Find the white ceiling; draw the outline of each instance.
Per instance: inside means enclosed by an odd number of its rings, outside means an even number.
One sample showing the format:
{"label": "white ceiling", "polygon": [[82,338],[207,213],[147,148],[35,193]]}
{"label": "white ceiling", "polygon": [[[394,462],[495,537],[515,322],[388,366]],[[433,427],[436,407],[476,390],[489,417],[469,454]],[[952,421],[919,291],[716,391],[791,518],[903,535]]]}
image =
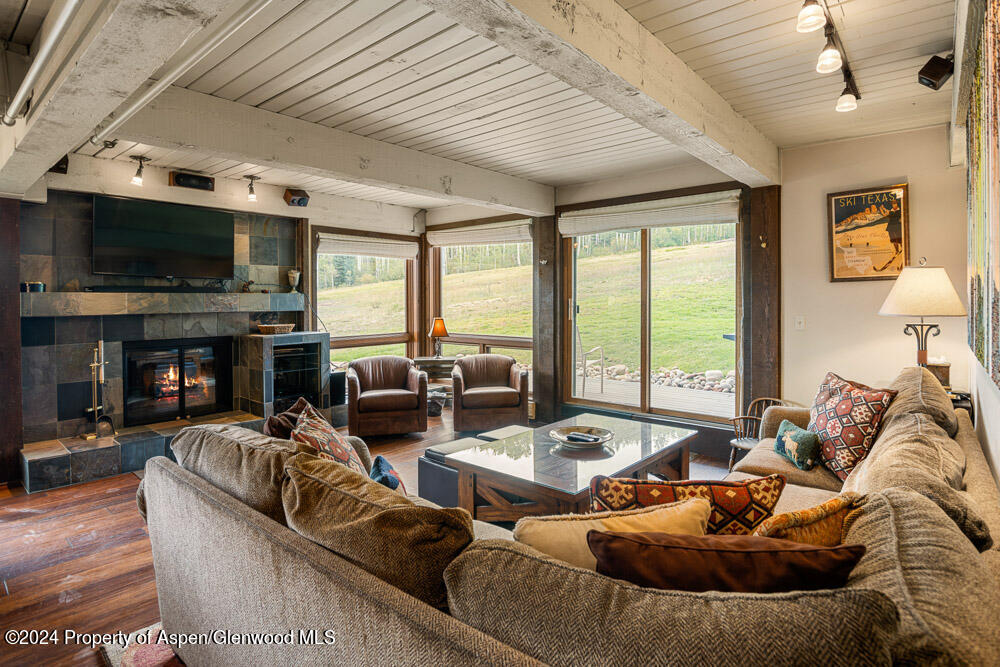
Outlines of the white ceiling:
{"label": "white ceiling", "polygon": [[915,128],[948,122],[950,116],[951,82],[937,92],[917,84],[917,72],[931,55],[950,52],[953,42],[954,0],[828,0],[829,7],[863,97],[857,111],[837,114],[833,107],[844,86],[840,74],[817,75],[815,61],[824,44],[823,31],[804,34],[795,32],[795,20],[803,0],[617,0],[629,12],[700,75],[739,112],[782,148],[791,146]]}
{"label": "white ceiling", "polygon": [[36,35],[54,0],[0,0],[0,39],[25,46],[30,46]]}

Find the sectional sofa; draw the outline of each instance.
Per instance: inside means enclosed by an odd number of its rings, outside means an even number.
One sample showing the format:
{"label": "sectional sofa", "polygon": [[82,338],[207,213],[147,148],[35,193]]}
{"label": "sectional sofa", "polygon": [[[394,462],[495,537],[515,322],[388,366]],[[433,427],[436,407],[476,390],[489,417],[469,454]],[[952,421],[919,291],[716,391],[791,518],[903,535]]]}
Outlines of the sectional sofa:
{"label": "sectional sofa", "polygon": [[[332,629],[337,641],[304,646],[191,644],[175,648],[186,664],[420,664],[809,664],[1000,664],[1000,555],[991,535],[1000,539],[1000,495],[966,412],[953,410],[942,388],[926,370],[906,368],[892,386],[899,391],[871,454],[843,483],[824,469],[802,472],[773,453],[773,436],[782,418],[804,425],[809,411],[792,408],[769,409],[762,425],[764,440],[737,465],[730,478],[738,479],[780,472],[789,478],[777,512],[809,508],[847,489],[863,494],[860,506],[845,526],[844,542],[865,544],[867,551],[844,589],[773,594],[691,593],[645,589],[555,561],[513,540],[508,530],[474,521],[475,540],[446,568],[447,612],[427,605],[283,525],[280,516],[268,516],[249,507],[251,490],[229,486],[225,466],[248,463],[220,460],[217,471],[200,476],[164,457],[148,462],[138,502],[147,515],[163,626],[170,633],[247,632]],[[244,429],[228,426],[185,429],[177,440],[241,439],[267,448],[291,445]],[[364,462],[371,460],[363,441],[351,440]],[[276,481],[282,473],[271,469],[264,477]]]}

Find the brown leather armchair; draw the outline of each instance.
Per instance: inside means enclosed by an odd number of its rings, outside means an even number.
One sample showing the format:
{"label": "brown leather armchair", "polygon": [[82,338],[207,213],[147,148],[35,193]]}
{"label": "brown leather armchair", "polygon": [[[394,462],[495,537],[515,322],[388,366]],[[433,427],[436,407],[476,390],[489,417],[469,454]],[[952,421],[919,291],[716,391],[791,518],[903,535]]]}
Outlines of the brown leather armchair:
{"label": "brown leather armchair", "polygon": [[488,430],[514,424],[526,425],[528,420],[528,373],[518,368],[514,359],[508,356],[496,354],[478,354],[457,359],[452,374],[454,401],[454,431],[471,431]]}
{"label": "brown leather armchair", "polygon": [[396,434],[427,431],[427,374],[416,369],[413,361],[405,357],[385,356],[360,358],[350,363],[346,375],[348,390],[348,426],[350,435],[361,437],[371,435]]}

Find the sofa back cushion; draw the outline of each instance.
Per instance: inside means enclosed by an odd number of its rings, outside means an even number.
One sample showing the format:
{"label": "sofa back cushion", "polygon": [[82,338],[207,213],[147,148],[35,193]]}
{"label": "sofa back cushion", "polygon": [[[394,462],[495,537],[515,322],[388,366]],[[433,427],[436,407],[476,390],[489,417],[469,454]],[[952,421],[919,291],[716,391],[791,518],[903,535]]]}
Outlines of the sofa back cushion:
{"label": "sofa back cushion", "polygon": [[185,428],[173,439],[170,445],[180,466],[202,478],[252,508],[283,524],[284,520],[281,493],[284,464],[299,450],[308,451],[305,446],[299,446],[292,442],[271,437],[258,432],[232,425],[199,425]]}
{"label": "sofa back cushion", "polygon": [[883,420],[883,426],[900,416],[919,413],[928,415],[953,438],[958,429],[958,420],[950,399],[940,383],[928,369],[921,367],[909,367],[903,369],[890,386],[897,394],[887,410]]}
{"label": "sofa back cushion", "polygon": [[511,368],[515,360],[509,356],[497,354],[476,354],[457,359],[456,364],[461,370],[464,383],[466,388],[486,386],[509,386]]}
{"label": "sofa back cushion", "polygon": [[928,414],[917,413],[900,415],[884,428],[875,446],[866,460],[854,470],[844,483],[843,492],[873,493],[897,486],[906,486],[922,494],[936,503],[961,529],[979,550],[984,550],[992,545],[990,532],[971,499],[962,489],[966,458],[962,448],[943,431]]}
{"label": "sofa back cushion", "polygon": [[474,542],[445,572],[450,613],[458,619],[550,665],[699,664],[886,664],[897,621],[894,605],[880,592],[847,589],[773,594],[694,593],[643,588],[550,559],[526,545],[496,540]]}
{"label": "sofa back cushion", "polygon": [[891,488],[869,494],[845,521],[845,542],[864,545],[867,551],[849,577],[848,589],[881,591],[894,601],[900,613],[899,635],[892,650],[895,661],[905,664],[1000,664],[1000,635],[996,631],[996,619],[1000,617],[1000,583],[988,569],[982,557],[937,505],[912,489]]}
{"label": "sofa back cushion", "polygon": [[357,359],[348,365],[358,375],[361,391],[385,389],[401,389],[406,387],[407,377],[413,363],[409,358],[393,356],[376,356]]}
{"label": "sofa back cushion", "polygon": [[337,463],[304,453],[291,458],[286,464],[282,498],[288,526],[301,535],[321,545],[392,585],[432,606],[444,607],[446,598],[443,576],[444,569],[473,539],[473,520],[467,511],[457,508],[437,508],[417,505],[405,497],[357,472]]}

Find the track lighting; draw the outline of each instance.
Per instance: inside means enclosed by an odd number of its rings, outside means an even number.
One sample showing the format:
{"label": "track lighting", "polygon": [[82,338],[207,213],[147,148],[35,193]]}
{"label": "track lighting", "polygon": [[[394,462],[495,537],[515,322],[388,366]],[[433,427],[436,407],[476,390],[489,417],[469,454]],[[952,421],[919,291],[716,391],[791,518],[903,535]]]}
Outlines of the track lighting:
{"label": "track lighting", "polygon": [[860,96],[857,86],[852,73],[847,66],[842,68],[843,77],[845,86],[840,97],[838,99],[835,109],[838,112],[849,112],[857,109]]}
{"label": "track lighting", "polygon": [[835,42],[833,32],[828,26],[826,44],[819,56],[816,67],[817,72],[823,74],[831,73],[841,69],[843,62],[841,53]]}
{"label": "track lighting", "polygon": [[797,32],[802,33],[812,32],[824,27],[827,21],[824,9],[819,4],[817,0],[806,0],[803,5],[798,15],[796,27]]}
{"label": "track lighting", "polygon": [[150,161],[150,158],[142,155],[133,155],[129,158],[138,162],[138,167],[136,173],[131,179],[131,184],[138,186],[143,186],[143,179],[144,163]]}
{"label": "track lighting", "polygon": [[254,175],[247,175],[243,177],[249,181],[248,188],[248,198],[247,196],[249,202],[257,202],[257,197],[254,188],[254,183],[256,180],[260,180],[261,177]]}

